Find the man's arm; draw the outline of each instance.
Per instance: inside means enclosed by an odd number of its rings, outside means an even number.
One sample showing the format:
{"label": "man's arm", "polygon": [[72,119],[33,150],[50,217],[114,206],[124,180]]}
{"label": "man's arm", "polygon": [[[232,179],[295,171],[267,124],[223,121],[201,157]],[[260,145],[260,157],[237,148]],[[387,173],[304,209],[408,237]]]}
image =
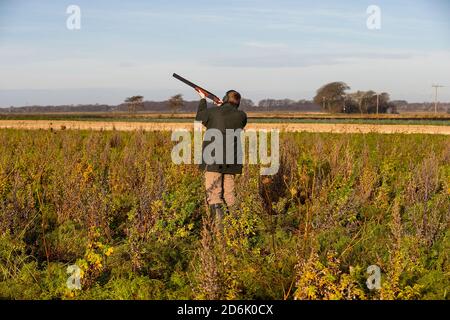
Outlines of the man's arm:
{"label": "man's arm", "polygon": [[245,127],[247,123],[247,115],[244,111],[243,114],[244,115],[243,118],[243,124],[242,128],[246,128]]}
{"label": "man's arm", "polygon": [[205,125],[206,127],[208,120],[208,114],[207,103],[205,97],[205,96],[202,92],[198,92],[201,97],[197,111],[196,117],[195,120],[197,121],[201,121],[203,125]]}

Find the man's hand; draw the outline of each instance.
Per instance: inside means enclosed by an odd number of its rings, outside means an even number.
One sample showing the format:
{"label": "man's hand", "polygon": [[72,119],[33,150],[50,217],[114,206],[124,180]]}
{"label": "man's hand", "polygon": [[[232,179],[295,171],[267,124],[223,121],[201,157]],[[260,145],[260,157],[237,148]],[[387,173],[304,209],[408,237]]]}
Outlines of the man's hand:
{"label": "man's hand", "polygon": [[[202,90],[198,89],[196,90],[199,95],[201,99],[206,99],[206,95]],[[223,101],[221,100],[217,102],[215,101],[213,101],[214,104],[218,106],[221,106],[223,103]]]}
{"label": "man's hand", "polygon": [[196,90],[201,98],[201,99],[205,99],[206,97],[205,93],[204,93],[199,89],[197,90]]}

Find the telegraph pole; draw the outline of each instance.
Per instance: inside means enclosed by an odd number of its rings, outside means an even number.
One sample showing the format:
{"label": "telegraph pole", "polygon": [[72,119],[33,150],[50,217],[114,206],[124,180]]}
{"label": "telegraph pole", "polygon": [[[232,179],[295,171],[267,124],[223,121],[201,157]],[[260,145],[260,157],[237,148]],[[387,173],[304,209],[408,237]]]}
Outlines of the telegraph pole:
{"label": "telegraph pole", "polygon": [[376,93],[377,98],[376,111],[377,116],[378,116],[379,110],[379,93]]}
{"label": "telegraph pole", "polygon": [[376,114],[378,117],[379,111],[379,95],[381,94],[377,93],[374,93],[371,97],[371,99],[374,95],[375,96],[377,97],[376,104]]}
{"label": "telegraph pole", "polygon": [[444,87],[444,86],[437,84],[433,84],[432,86],[435,90],[435,94],[434,98],[435,102],[434,112],[437,113],[437,108],[438,102],[437,98],[438,94],[438,88],[440,88]]}

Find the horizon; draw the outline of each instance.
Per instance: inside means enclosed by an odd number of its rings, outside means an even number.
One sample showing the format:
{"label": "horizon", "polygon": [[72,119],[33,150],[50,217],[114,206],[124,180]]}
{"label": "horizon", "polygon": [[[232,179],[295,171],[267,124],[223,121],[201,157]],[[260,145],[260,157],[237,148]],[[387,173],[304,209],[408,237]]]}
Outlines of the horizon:
{"label": "horizon", "polygon": [[[74,107],[91,105],[95,106],[96,105],[102,106],[103,105],[111,107],[116,107],[127,103],[123,101],[116,104],[102,103],[83,103],[57,104],[32,104],[19,106],[1,107],[0,105],[0,109],[20,108],[35,107]],[[264,99],[254,101],[256,100],[249,99],[254,103],[254,107],[259,107],[259,103],[264,100],[290,100],[295,103],[308,103],[315,104],[312,99],[289,99],[285,98],[275,99],[269,97]],[[423,105],[427,104],[434,105],[434,101],[409,101],[402,99],[390,99],[391,102],[406,101],[407,105],[416,104]],[[153,100],[144,98],[143,102],[156,103],[162,103],[167,102],[170,97],[164,100]],[[199,99],[192,99],[188,100],[183,98],[184,102],[191,103],[198,102]],[[438,105],[445,105],[450,104],[450,101],[439,101]],[[274,108],[278,108],[275,105]],[[213,104],[209,101],[208,103]]]}
{"label": "horizon", "polygon": [[[194,100],[197,96],[193,90],[172,78],[172,73],[177,72],[220,96],[230,88],[240,91],[244,97],[255,102],[268,98],[273,99],[312,100],[316,90],[327,82],[344,81],[351,87],[350,91],[369,90],[389,93],[392,100],[405,100],[411,103],[430,103],[434,101],[433,84],[445,85],[438,92],[438,101],[450,101],[450,41],[449,2],[443,0],[359,1],[353,0],[338,4],[329,0],[311,4],[305,1],[240,0],[223,4],[219,1],[158,1],[99,1],[94,4],[86,0],[62,2],[20,0],[0,2],[0,107],[7,108],[11,106],[101,104],[118,105],[128,96],[142,94],[147,101],[163,101],[180,92],[186,100]],[[68,5],[78,5],[81,11],[81,29],[68,30],[66,23],[70,15],[66,12]],[[381,11],[381,29],[371,30],[366,26],[369,5],[378,5]]]}

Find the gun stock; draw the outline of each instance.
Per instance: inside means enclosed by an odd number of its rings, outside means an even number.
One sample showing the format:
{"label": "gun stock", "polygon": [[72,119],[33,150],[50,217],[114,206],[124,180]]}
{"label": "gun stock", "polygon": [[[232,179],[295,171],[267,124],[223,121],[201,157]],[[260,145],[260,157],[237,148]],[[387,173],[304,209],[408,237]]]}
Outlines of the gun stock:
{"label": "gun stock", "polygon": [[201,90],[206,96],[208,98],[217,103],[221,103],[221,99],[212,93],[205,89],[195,84],[181,76],[175,73],[173,73],[173,77],[181,81],[191,87],[195,89],[196,91]]}

